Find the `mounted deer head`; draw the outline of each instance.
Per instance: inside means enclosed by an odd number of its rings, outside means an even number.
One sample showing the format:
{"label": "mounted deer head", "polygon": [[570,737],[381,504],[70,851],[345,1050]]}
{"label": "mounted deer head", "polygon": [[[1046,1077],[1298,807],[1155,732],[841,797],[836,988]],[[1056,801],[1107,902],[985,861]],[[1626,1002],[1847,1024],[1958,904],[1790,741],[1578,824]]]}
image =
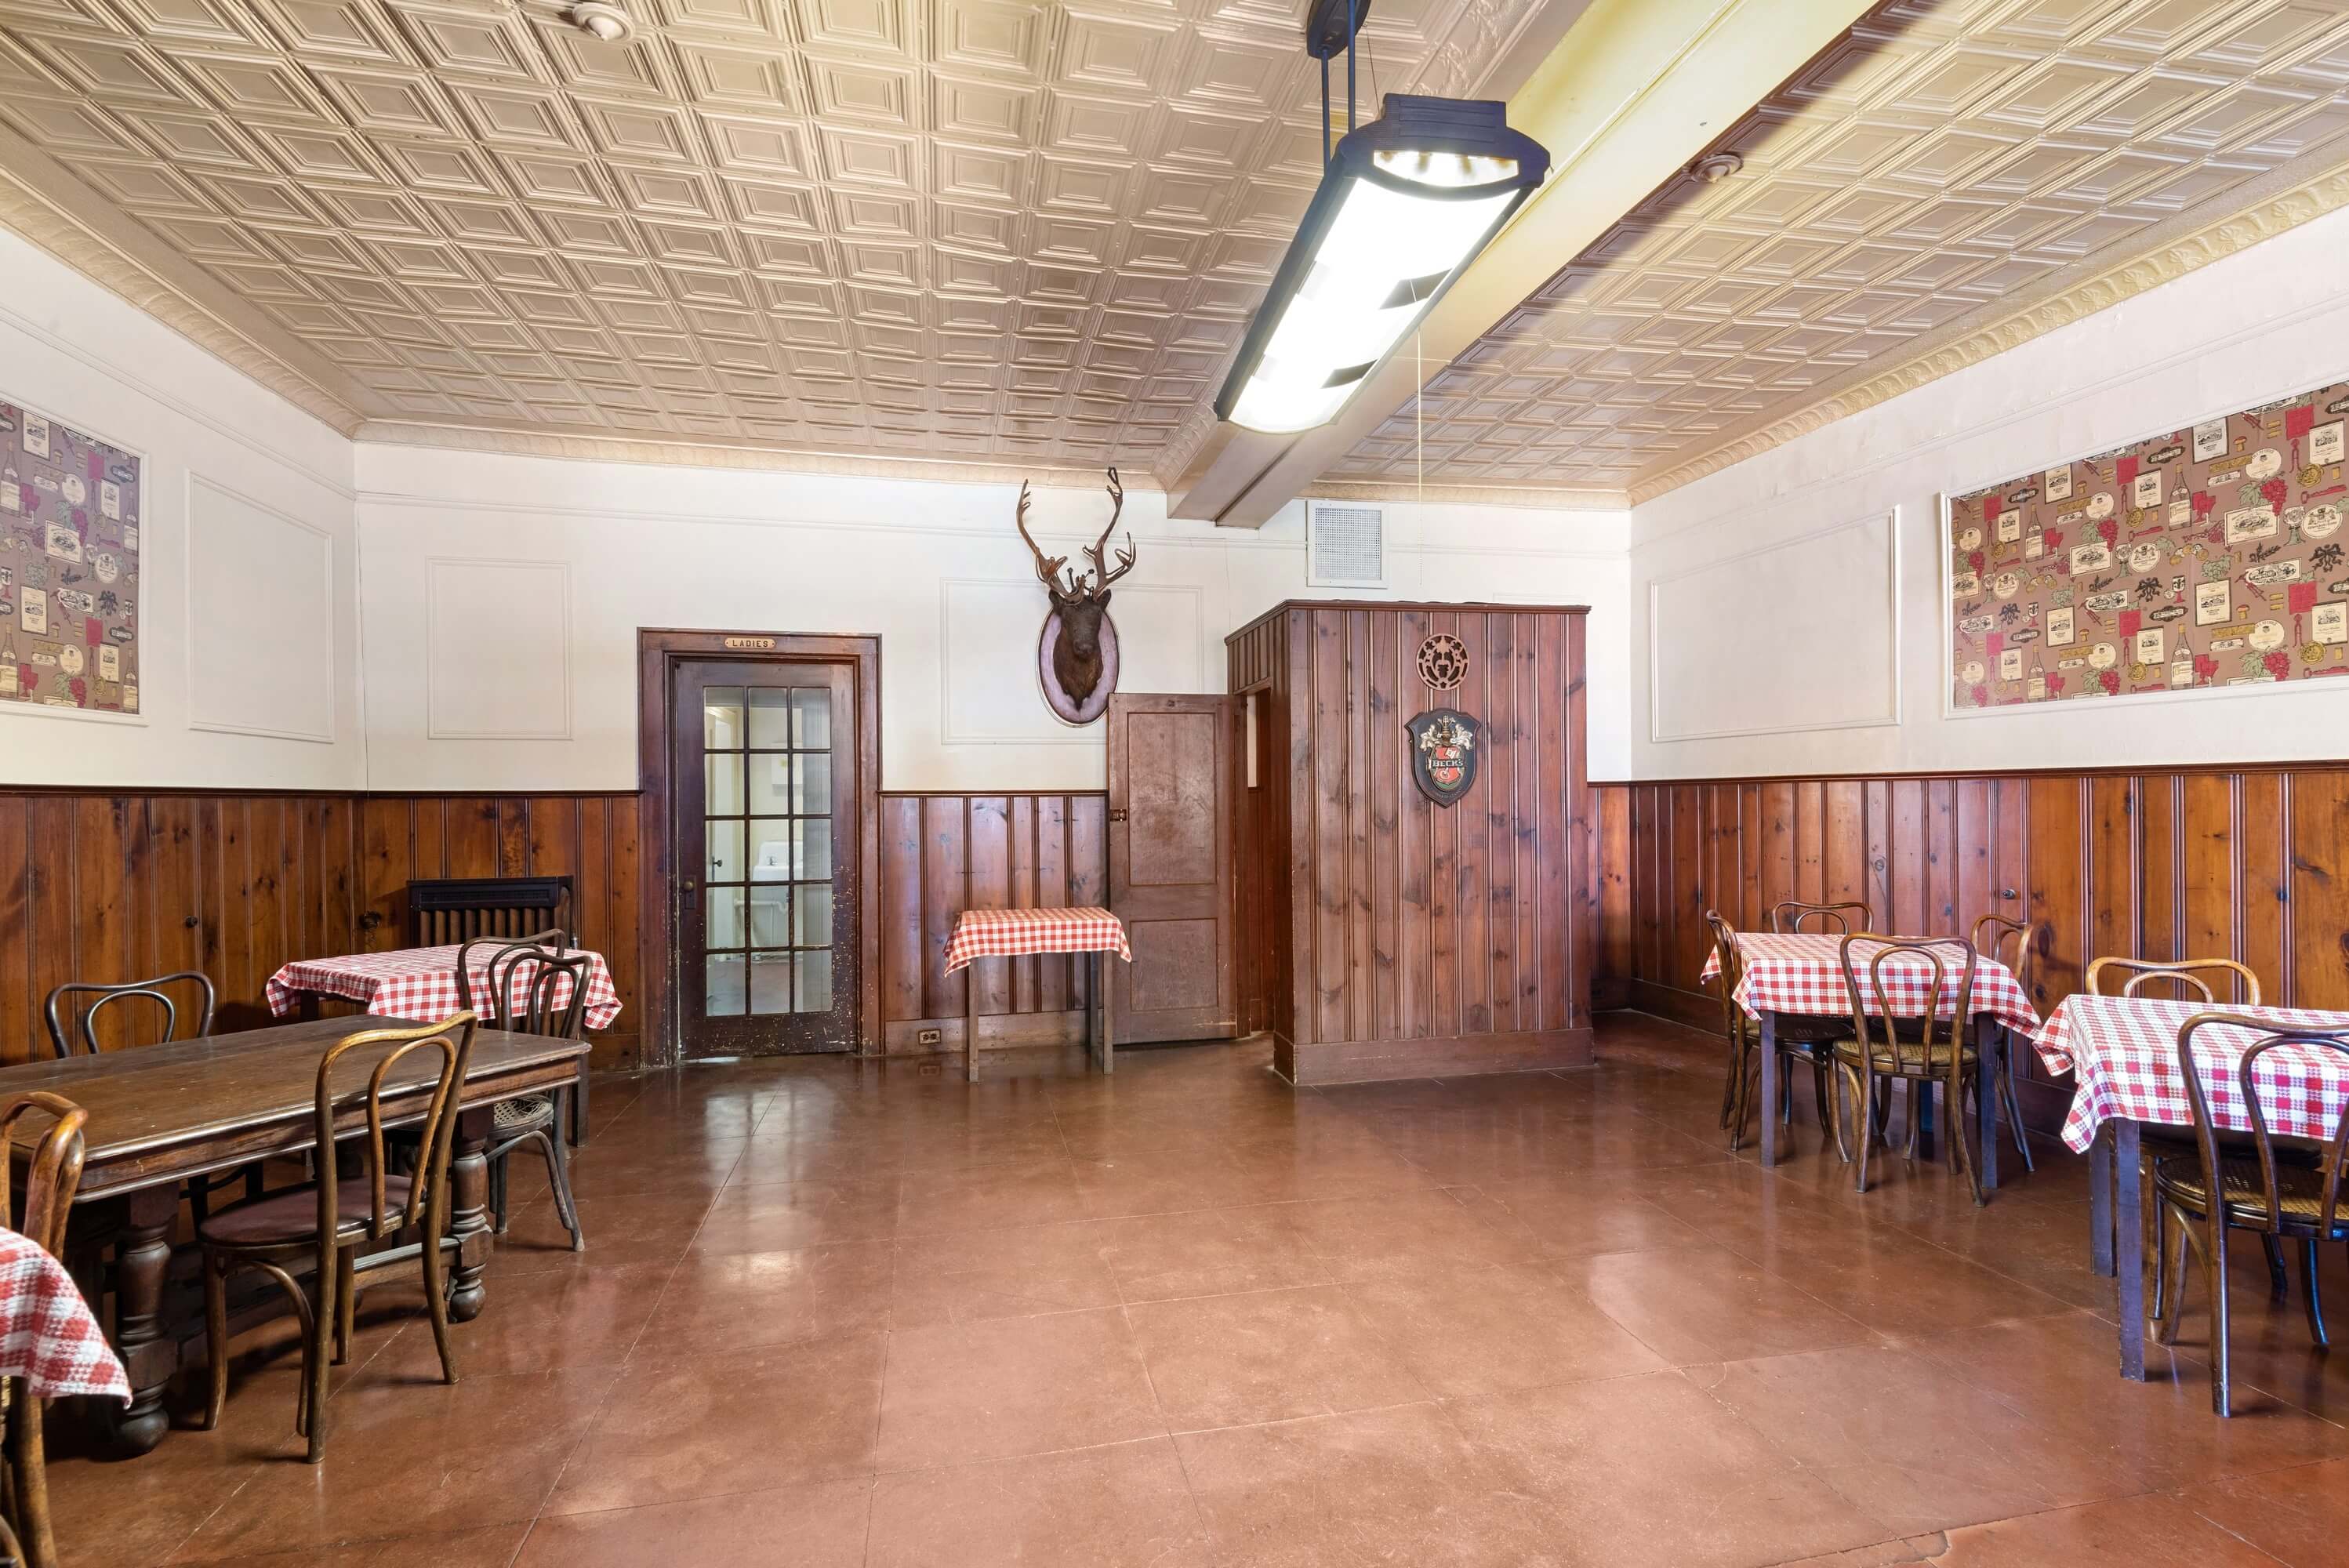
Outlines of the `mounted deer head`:
{"label": "mounted deer head", "polygon": [[1065,556],[1048,556],[1030,534],[1025,522],[1031,499],[1028,483],[1022,482],[1015,522],[1034,557],[1038,576],[1047,588],[1053,604],[1042,645],[1050,653],[1040,671],[1054,711],[1070,723],[1082,723],[1096,716],[1101,706],[1092,701],[1106,672],[1113,669],[1116,645],[1114,625],[1106,619],[1111,584],[1128,573],[1137,562],[1130,533],[1112,567],[1106,557],[1110,538],[1122,513],[1123,492],[1116,468],[1107,469],[1112,514],[1098,541],[1083,552],[1092,562],[1091,570],[1069,569]]}

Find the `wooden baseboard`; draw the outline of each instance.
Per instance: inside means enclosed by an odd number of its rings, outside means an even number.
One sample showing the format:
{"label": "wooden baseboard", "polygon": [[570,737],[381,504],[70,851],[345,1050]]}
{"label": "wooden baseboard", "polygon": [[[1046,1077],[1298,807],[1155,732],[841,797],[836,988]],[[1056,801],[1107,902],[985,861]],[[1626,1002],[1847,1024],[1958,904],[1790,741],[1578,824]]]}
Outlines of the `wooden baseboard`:
{"label": "wooden baseboard", "polygon": [[1722,1028],[1722,1003],[1717,995],[1703,992],[1693,992],[1635,978],[1619,982],[1624,1000],[1617,1006],[1651,1014],[1697,1029],[1717,1031]]}
{"label": "wooden baseboard", "polygon": [[1274,1035],[1274,1068],[1281,1077],[1297,1086],[1453,1077],[1586,1067],[1594,1059],[1592,1031],[1587,1027],[1436,1038],[1344,1042],[1294,1041]]}
{"label": "wooden baseboard", "polygon": [[[980,1051],[1000,1048],[1076,1046],[1083,1040],[1084,1015],[1081,1009],[1054,1012],[1009,1015],[981,1015],[977,1020]],[[884,1025],[883,1055],[891,1056],[962,1053],[967,1020],[954,1017],[892,1021]],[[932,1030],[939,1037],[933,1041],[922,1037]]]}

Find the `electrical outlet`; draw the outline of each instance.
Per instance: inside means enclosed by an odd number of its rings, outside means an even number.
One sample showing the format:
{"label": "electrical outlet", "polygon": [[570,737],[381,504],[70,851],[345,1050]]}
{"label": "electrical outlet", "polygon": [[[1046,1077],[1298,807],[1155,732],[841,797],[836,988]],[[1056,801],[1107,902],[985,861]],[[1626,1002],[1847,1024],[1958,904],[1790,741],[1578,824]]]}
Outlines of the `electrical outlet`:
{"label": "electrical outlet", "polygon": [[943,1034],[940,1028],[927,1028],[919,1031],[917,1035],[917,1044],[924,1046],[936,1046],[942,1043]]}

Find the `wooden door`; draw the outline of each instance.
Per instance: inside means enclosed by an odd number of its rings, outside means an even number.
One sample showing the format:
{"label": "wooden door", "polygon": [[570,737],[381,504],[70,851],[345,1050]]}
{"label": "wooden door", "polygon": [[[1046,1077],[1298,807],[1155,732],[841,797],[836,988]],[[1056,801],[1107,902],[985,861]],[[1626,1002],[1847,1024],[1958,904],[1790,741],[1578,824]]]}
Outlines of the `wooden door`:
{"label": "wooden door", "polygon": [[861,903],[854,667],[841,662],[685,660],[673,666],[671,741],[672,865],[676,867],[678,1013],[683,1054],[689,1057],[850,1050],[855,1046],[860,969],[857,911]]}
{"label": "wooden door", "polygon": [[1107,710],[1109,904],[1127,925],[1133,963],[1110,963],[1112,1026],[1119,1044],[1230,1038],[1238,1033],[1234,960],[1233,802],[1242,702],[1233,696],[1115,694]]}

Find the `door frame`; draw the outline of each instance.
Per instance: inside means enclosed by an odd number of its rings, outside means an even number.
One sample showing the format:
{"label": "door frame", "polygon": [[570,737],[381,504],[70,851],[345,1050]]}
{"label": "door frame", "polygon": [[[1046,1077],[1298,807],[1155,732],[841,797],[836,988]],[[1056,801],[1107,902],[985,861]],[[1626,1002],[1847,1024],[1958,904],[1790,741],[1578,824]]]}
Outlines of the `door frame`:
{"label": "door frame", "polygon": [[669,756],[674,719],[669,702],[675,665],[692,658],[781,665],[814,662],[853,664],[857,715],[854,741],[857,782],[852,796],[860,888],[856,918],[859,975],[854,1029],[857,1055],[878,1054],[880,1002],[879,834],[880,730],[878,716],[881,639],[878,634],[802,634],[715,629],[637,628],[639,764],[640,972],[645,977],[647,1018],[642,1048],[645,1067],[669,1067],[682,1060],[677,940]]}

